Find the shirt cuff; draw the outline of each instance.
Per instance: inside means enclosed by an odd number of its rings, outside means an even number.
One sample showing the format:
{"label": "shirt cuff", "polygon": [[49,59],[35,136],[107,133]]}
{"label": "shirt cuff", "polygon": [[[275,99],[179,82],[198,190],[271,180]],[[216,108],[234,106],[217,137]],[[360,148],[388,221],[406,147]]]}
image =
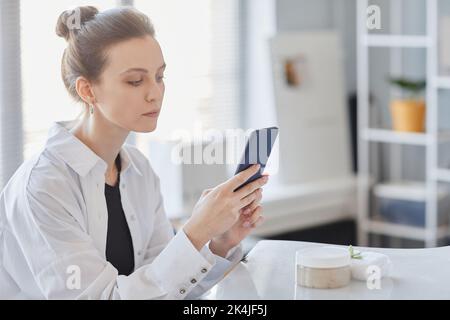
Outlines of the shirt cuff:
{"label": "shirt cuff", "polygon": [[226,276],[233,268],[233,267],[239,263],[243,256],[242,244],[240,244],[230,249],[227,254],[225,258],[214,254],[209,248],[209,243],[203,247],[200,252],[206,258],[214,257],[216,261],[215,265],[213,267],[210,271],[194,289],[190,293],[185,299],[198,299]]}
{"label": "shirt cuff", "polygon": [[216,255],[211,251],[209,247],[210,241],[202,248],[201,252],[205,257],[208,256],[213,255],[217,261],[225,263],[230,262],[240,261],[243,257],[243,253],[242,244],[240,243],[237,245],[229,249],[225,257],[225,258],[218,255]]}
{"label": "shirt cuff", "polygon": [[229,250],[225,258],[215,254],[210,250],[209,243],[204,246],[200,252],[205,258],[209,258],[214,257],[216,263],[212,269],[205,278],[203,282],[212,281],[216,282],[222,278],[238,263],[239,263],[243,256],[243,251],[242,246],[240,243],[234,247]]}
{"label": "shirt cuff", "polygon": [[153,274],[148,276],[157,279],[158,283],[169,295],[172,299],[184,299],[193,288],[207,276],[216,264],[218,256],[214,255],[211,251],[205,252],[203,247],[200,252],[196,249],[183,230],[181,229],[172,239],[161,253],[153,261],[149,270]]}

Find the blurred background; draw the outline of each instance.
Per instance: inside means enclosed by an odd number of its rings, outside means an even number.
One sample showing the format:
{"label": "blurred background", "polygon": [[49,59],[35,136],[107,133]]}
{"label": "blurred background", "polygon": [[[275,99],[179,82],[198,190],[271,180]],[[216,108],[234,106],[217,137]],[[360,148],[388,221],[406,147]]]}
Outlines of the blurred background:
{"label": "blurred background", "polygon": [[[448,244],[450,207],[450,155],[448,146],[450,141],[450,2],[442,0],[197,0],[58,0],[0,0],[0,190],[4,187],[21,163],[43,148],[48,131],[53,122],[74,119],[83,109],[71,100],[60,77],[60,61],[66,44],[54,31],[58,16],[64,10],[83,5],[93,5],[101,10],[122,5],[131,5],[148,15],[153,22],[168,66],[166,70],[166,94],[157,130],[147,134],[130,134],[127,142],[139,148],[149,159],[160,178],[167,213],[175,228],[180,227],[188,217],[202,190],[219,184],[234,174],[235,164],[177,164],[170,160],[174,147],[182,145],[183,150],[199,145],[203,148],[226,143],[227,135],[217,140],[204,135],[207,130],[249,129],[278,126],[280,131],[276,149],[277,167],[264,191],[263,207],[266,221],[244,244],[250,248],[259,239],[276,239],[390,247],[432,247]],[[191,139],[179,139],[180,130],[189,133]]]}

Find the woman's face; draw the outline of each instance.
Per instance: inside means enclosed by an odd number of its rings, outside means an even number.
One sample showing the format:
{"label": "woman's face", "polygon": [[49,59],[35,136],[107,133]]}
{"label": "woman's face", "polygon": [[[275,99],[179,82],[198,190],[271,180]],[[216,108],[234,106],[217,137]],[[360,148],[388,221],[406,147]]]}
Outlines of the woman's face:
{"label": "woman's face", "polygon": [[96,100],[96,106],[106,119],[125,130],[139,132],[150,132],[155,130],[162,104],[165,88],[163,77],[165,68],[165,64],[161,49],[157,41],[151,35],[141,38],[135,38],[116,44],[107,50],[107,62],[98,84],[92,85]]}

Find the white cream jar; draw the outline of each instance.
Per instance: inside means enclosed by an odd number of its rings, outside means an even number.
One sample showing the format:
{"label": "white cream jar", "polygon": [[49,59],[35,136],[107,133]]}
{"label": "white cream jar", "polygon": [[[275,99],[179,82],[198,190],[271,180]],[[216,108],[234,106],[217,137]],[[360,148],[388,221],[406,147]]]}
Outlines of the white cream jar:
{"label": "white cream jar", "polygon": [[349,284],[351,277],[351,257],[349,251],[346,249],[328,246],[323,247],[315,247],[303,249],[296,252],[296,274],[297,284],[304,287],[326,289],[343,287]]}

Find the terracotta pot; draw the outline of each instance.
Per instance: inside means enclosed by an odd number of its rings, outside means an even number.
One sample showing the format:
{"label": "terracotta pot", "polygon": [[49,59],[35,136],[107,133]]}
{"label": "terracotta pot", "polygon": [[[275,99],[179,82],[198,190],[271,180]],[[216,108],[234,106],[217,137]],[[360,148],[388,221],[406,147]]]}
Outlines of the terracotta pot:
{"label": "terracotta pot", "polygon": [[393,100],[391,103],[391,112],[393,128],[395,131],[418,132],[424,132],[425,122],[425,102],[422,100],[402,99],[400,100]]}

